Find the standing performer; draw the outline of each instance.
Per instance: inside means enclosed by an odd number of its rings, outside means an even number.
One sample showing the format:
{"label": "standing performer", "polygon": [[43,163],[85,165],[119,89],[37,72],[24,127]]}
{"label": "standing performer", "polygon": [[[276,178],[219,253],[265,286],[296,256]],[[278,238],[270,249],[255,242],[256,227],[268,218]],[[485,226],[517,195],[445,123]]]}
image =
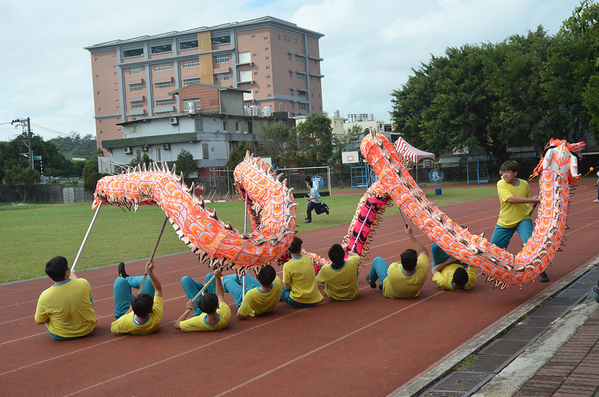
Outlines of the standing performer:
{"label": "standing performer", "polygon": [[[593,201],[593,202],[598,203],[599,203],[599,187],[598,190],[598,198]],[[595,187],[598,187],[599,183],[599,179],[595,182]],[[598,170],[597,175],[599,177],[599,172]],[[599,167],[595,167],[595,169],[598,169]]]}
{"label": "standing performer", "polygon": [[310,177],[309,176],[305,178],[306,185],[310,190],[309,197],[305,198],[308,200],[307,215],[306,220],[305,218],[306,223],[312,223],[311,213],[314,208],[316,214],[319,215],[326,212],[329,216],[329,206],[325,203],[321,203],[320,193],[318,187],[314,186]]}
{"label": "standing performer", "polygon": [[90,284],[87,280],[77,277],[74,271],[69,270],[67,259],[61,256],[56,256],[46,263],[45,270],[46,274],[54,281],[54,285],[42,292],[39,298],[35,314],[35,320],[38,325],[45,325],[51,337],[56,340],[66,340],[79,338],[87,335],[96,327],[97,319],[93,309],[92,293]]}
{"label": "standing performer", "polygon": [[[497,183],[497,189],[500,202],[500,214],[491,239],[492,243],[503,249],[507,249],[513,235],[517,231],[524,245],[532,235],[533,231],[533,224],[531,219],[531,215],[533,208],[530,204],[537,205],[540,201],[539,196],[529,197],[529,185],[525,180],[517,178],[519,170],[519,162],[512,160],[508,160],[501,165],[500,172],[501,178]],[[540,276],[540,282],[548,282],[549,278],[545,271]]]}
{"label": "standing performer", "polygon": [[[152,286],[152,294],[141,293],[129,299],[130,307],[128,311],[111,324],[111,332],[118,334],[123,334],[144,335],[152,333],[158,330],[163,314],[164,300],[162,296],[162,288],[160,283],[154,274],[154,261],[146,263],[145,272],[150,278]],[[122,305],[121,299],[131,294],[129,285],[126,281],[118,283],[122,289],[117,292],[117,282],[115,279],[115,307]],[[126,275],[123,262],[119,266],[119,273]],[[116,280],[125,280],[120,275]]]}

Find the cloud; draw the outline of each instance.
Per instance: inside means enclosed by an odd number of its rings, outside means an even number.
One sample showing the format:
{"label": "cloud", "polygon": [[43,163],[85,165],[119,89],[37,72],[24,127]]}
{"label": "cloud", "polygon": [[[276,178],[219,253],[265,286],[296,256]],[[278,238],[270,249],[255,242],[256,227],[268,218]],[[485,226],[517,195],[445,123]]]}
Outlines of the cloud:
{"label": "cloud", "polygon": [[[299,5],[283,1],[235,0],[227,2],[227,13],[223,12],[223,3],[173,0],[167,4],[156,0],[132,0],[125,2],[113,0],[84,2],[70,0],[46,1],[23,0],[3,3],[3,22],[0,26],[0,32],[3,61],[0,66],[0,140],[11,139],[19,132],[9,125],[1,125],[18,117],[31,117],[34,123],[61,132],[95,133],[93,96],[90,53],[82,48],[107,41],[215,25],[235,21],[242,21],[268,15],[287,20],[325,35],[320,42],[322,62],[324,109],[330,114],[339,109],[342,115],[350,113],[373,113],[377,119],[388,121],[391,108],[390,92],[405,83],[412,70],[429,61],[431,54],[442,56],[447,47],[458,47],[467,43],[499,42],[514,34],[524,34],[542,24],[552,35],[579,4],[580,0],[372,0],[367,2],[355,0],[306,0]],[[39,131],[47,140],[58,134]]]}

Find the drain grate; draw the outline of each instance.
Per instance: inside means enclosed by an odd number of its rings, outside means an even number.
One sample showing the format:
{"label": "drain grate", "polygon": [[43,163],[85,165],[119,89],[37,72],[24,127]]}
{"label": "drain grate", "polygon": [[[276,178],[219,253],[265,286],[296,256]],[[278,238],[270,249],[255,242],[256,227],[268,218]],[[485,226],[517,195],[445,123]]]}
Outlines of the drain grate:
{"label": "drain grate", "polygon": [[464,372],[458,371],[450,374],[441,380],[429,389],[420,395],[432,397],[441,396],[447,396],[466,397],[478,389],[492,378],[494,374],[489,374],[478,372]]}

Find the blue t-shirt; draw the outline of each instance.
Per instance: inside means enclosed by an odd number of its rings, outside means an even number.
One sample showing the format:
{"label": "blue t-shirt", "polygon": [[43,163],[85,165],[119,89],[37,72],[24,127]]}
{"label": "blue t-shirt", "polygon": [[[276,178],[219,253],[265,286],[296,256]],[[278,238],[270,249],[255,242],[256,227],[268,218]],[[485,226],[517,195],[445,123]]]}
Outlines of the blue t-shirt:
{"label": "blue t-shirt", "polygon": [[317,187],[315,186],[313,186],[310,191],[310,197],[314,197],[311,201],[314,203],[321,203],[319,191]]}

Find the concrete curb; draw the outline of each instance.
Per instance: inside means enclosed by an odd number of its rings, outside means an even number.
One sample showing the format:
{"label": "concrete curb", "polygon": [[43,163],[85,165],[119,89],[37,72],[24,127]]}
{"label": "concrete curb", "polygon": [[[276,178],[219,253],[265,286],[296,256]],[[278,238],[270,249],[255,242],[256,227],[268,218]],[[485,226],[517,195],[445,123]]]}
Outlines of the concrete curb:
{"label": "concrete curb", "polygon": [[571,310],[567,315],[561,318],[551,326],[551,328],[507,366],[488,383],[473,395],[479,397],[501,397],[512,396],[518,392],[559,350],[599,309],[599,305],[593,300],[585,299]]}
{"label": "concrete curb", "polygon": [[537,309],[538,305],[542,304],[562,291],[566,289],[578,279],[591,270],[599,263],[599,255],[568,276],[559,283],[554,285],[540,295],[534,298],[515,312],[511,314],[498,324],[494,326],[482,335],[464,346],[457,352],[445,359],[435,367],[423,374],[417,379],[411,383],[391,393],[389,396],[398,397],[408,397],[418,395],[452,371],[454,367],[470,355],[476,353],[485,347],[495,339],[503,334],[512,326],[522,320],[524,316],[529,314]]}

